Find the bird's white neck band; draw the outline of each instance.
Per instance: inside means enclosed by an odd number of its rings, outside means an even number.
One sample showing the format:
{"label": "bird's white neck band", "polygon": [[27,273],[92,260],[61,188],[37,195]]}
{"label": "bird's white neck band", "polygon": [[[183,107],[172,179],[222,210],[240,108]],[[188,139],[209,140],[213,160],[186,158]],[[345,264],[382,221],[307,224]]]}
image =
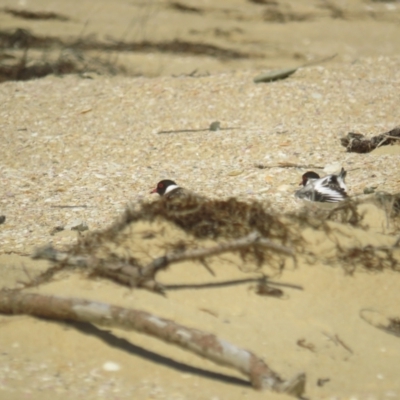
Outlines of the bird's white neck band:
{"label": "bird's white neck band", "polygon": [[166,194],[180,187],[177,185],[170,185],[170,187],[169,185],[165,191],[165,195]]}

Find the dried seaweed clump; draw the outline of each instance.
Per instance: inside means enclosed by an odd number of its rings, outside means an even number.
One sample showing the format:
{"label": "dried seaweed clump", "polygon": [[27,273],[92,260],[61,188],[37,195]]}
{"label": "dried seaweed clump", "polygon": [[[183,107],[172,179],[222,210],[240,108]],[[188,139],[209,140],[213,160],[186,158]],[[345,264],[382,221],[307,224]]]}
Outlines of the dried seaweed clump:
{"label": "dried seaweed clump", "polygon": [[388,132],[374,136],[369,139],[364,136],[363,134],[350,132],[347,136],[340,139],[342,147],[346,147],[347,152],[364,153],[368,153],[378,147],[386,145],[394,144],[395,142],[399,143],[400,139],[400,127],[396,127]]}
{"label": "dried seaweed clump", "polygon": [[388,332],[393,334],[397,336],[400,336],[400,318],[396,317],[398,318],[389,318],[389,325],[386,329]]}
{"label": "dried seaweed clump", "polygon": [[[109,228],[101,232],[92,233],[80,242],[75,250],[79,253],[86,252],[111,242],[117,245],[122,242],[127,227],[139,222],[165,221],[181,229],[190,236],[187,240],[188,248],[193,248],[193,238],[197,240],[206,239],[211,239],[219,242],[229,240],[242,238],[252,233],[256,233],[261,238],[265,238],[281,245],[294,247],[302,242],[300,233],[280,217],[269,210],[267,205],[257,202],[246,203],[233,198],[226,200],[213,200],[203,198],[193,195],[174,198],[161,198],[157,201],[149,203],[142,203],[138,206],[133,205],[127,208],[122,217]],[[240,254],[243,259],[249,256],[259,265],[264,264],[271,249],[262,246],[255,245],[239,249]],[[181,242],[178,246],[171,243],[169,250],[174,250],[178,247],[183,247]]]}
{"label": "dried seaweed clump", "polygon": [[[208,259],[226,253],[236,253],[242,261],[250,262],[250,268],[259,268],[268,263],[269,267],[283,270],[287,257],[295,258],[296,248],[300,251],[304,241],[299,230],[292,227],[284,217],[275,214],[269,210],[267,205],[257,202],[245,203],[233,198],[226,200],[212,200],[192,195],[173,198],[161,198],[156,202],[132,204],[115,223],[103,231],[91,232],[68,251],[63,253],[51,248],[38,249],[34,257],[41,259],[47,259],[56,263],[55,267],[48,273],[39,277],[34,284],[48,280],[63,267],[79,267],[93,275],[102,276],[131,287],[141,287],[162,293],[164,289],[162,284],[156,280],[157,273],[173,263],[191,260],[198,260],[213,274],[207,263]],[[137,239],[144,226],[155,221],[159,222],[141,240]],[[175,226],[182,235],[171,234]]]}
{"label": "dried seaweed clump", "polygon": [[222,238],[229,239],[241,237],[253,231],[259,232],[262,237],[279,240],[282,244],[286,244],[290,239],[290,230],[286,224],[264,204],[256,201],[248,203],[232,198],[225,200],[209,200],[192,195],[171,199],[163,198],[156,202],[143,204],[138,213],[131,213],[128,209],[127,222],[131,223],[141,220],[153,221],[158,217],[174,224],[199,239],[208,238],[213,239]]}
{"label": "dried seaweed clump", "polygon": [[372,272],[383,272],[386,268],[400,273],[400,265],[399,261],[400,249],[398,245],[383,247],[385,246],[375,247],[370,245],[362,247],[358,247],[344,248],[338,245],[338,250],[336,255],[336,259],[343,267],[347,273],[352,274],[354,273],[356,269],[362,266],[362,268]]}
{"label": "dried seaweed clump", "polygon": [[354,227],[365,229],[363,222],[364,218],[364,214],[358,210],[358,206],[362,203],[360,201],[352,199],[346,199],[348,200],[333,204],[322,203],[320,204],[331,206],[327,208],[319,208],[320,203],[316,203],[314,208],[305,207],[298,212],[287,214],[293,224],[303,228],[308,227],[326,232],[330,230],[330,225],[326,222],[332,221],[344,224],[348,224]]}
{"label": "dried seaweed clump", "polygon": [[391,218],[396,218],[400,216],[400,193],[394,194],[392,194],[382,191],[375,193],[375,199],[378,205],[382,207]]}
{"label": "dried seaweed clump", "polygon": [[[131,204],[117,221],[105,230],[89,233],[67,252],[62,253],[52,248],[39,249],[35,257],[52,261],[57,264],[33,282],[34,285],[48,280],[64,267],[78,267],[93,275],[102,276],[127,286],[144,288],[163,293],[165,288],[156,278],[157,273],[174,263],[186,261],[199,261],[213,274],[207,263],[210,258],[226,253],[235,253],[249,266],[248,271],[267,265],[271,268],[281,270],[285,267],[288,256],[295,260],[298,255],[306,256],[307,262],[323,262],[334,265],[339,265],[350,275],[360,268],[370,271],[383,271],[387,269],[400,272],[400,239],[390,246],[379,246],[357,244],[359,231],[366,229],[362,224],[364,215],[356,209],[360,202],[349,200],[327,210],[310,210],[295,214],[277,214],[267,204],[254,201],[248,203],[232,198],[225,200],[213,200],[190,194],[182,197],[163,197],[156,201]],[[311,250],[313,245],[305,233],[304,228],[310,228],[327,240],[328,250],[322,252]],[[398,213],[398,197],[390,197],[393,210]],[[346,225],[352,228],[345,232],[341,229]],[[157,222],[156,226],[148,228],[152,222]]]}
{"label": "dried seaweed clump", "polygon": [[[386,215],[385,226],[390,222],[397,232],[400,225],[400,194],[393,195],[383,192],[378,192],[375,196],[361,200],[350,199],[340,203],[329,209],[317,208],[312,209],[306,208],[299,213],[291,214],[290,218],[293,224],[303,229],[312,228],[318,236],[322,232],[333,244],[333,255],[318,254],[316,258],[307,258],[308,262],[325,262],[332,265],[340,265],[347,273],[352,274],[358,269],[376,272],[381,272],[388,269],[400,272],[400,237],[395,244],[386,246],[362,245],[359,241],[359,232],[369,230],[368,224],[364,220],[367,210],[360,211],[359,206],[372,201],[377,206],[385,211]],[[358,230],[342,231],[343,226],[349,226]],[[300,250],[309,256],[314,254],[307,252],[307,246]]]}
{"label": "dried seaweed clump", "polygon": [[72,43],[63,42],[60,38],[45,36],[38,36],[25,29],[18,28],[14,30],[0,30],[0,49],[4,54],[0,63],[0,83],[12,80],[27,80],[45,77],[50,74],[58,75],[75,74],[84,74],[92,72],[104,74],[112,74],[127,73],[124,67],[116,65],[115,61],[110,61],[110,57],[102,57],[79,48],[82,42],[86,43],[89,39],[85,38],[78,38],[76,42]]}

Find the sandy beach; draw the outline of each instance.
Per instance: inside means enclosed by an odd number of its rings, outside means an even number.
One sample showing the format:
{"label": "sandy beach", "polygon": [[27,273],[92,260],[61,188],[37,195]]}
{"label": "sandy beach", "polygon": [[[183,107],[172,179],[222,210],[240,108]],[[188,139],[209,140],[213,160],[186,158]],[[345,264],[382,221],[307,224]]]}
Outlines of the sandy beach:
{"label": "sandy beach", "polygon": [[[159,180],[168,178],[201,195],[218,200],[234,197],[242,201],[268,204],[272,214],[284,219],[286,213],[303,213],[305,204],[294,197],[303,173],[312,169],[323,175],[344,166],[349,197],[361,202],[357,209],[363,219],[359,224],[329,220],[330,231],[294,222],[292,227],[304,240],[295,266],[288,258],[282,270],[267,261],[261,268],[236,256],[222,255],[208,260],[215,277],[199,262],[187,261],[173,265],[156,277],[166,288],[165,297],[139,288],[129,288],[99,277],[89,278],[83,269],[63,269],[51,281],[21,292],[89,299],[148,312],[192,328],[202,329],[254,353],[286,379],[301,373],[306,373],[305,399],[400,399],[400,332],[379,329],[380,324],[399,320],[400,248],[392,248],[399,236],[399,216],[375,200],[377,192],[400,193],[400,145],[382,146],[367,154],[348,153],[339,140],[349,132],[361,133],[369,137],[387,132],[400,124],[400,99],[400,2],[333,2],[255,1],[115,2],[51,2],[42,0],[20,2],[4,1],[0,22],[3,31],[18,28],[28,30],[38,38],[59,38],[64,44],[79,37],[97,44],[91,50],[67,50],[96,67],[85,73],[0,82],[0,176],[0,214],[7,218],[0,226],[0,282],[2,288],[21,288],[51,265],[47,261],[30,259],[36,248],[49,244],[61,251],[68,251],[78,240],[108,228],[124,211],[127,205],[159,201],[158,195],[150,193]],[[24,315],[0,316],[0,399],[212,399],[290,399],[287,394],[254,391],[245,375],[138,332],[85,324],[39,319]],[[165,253],[166,246],[182,240],[201,246],[216,242],[195,239],[175,226],[158,220],[151,224],[131,224],[130,241],[118,250],[148,261]],[[254,77],[270,69],[298,66],[338,53],[332,60],[300,69],[283,81],[254,84]],[[254,282],[216,286],[211,284],[259,278],[264,273],[282,292],[279,297],[257,295]],[[52,12],[69,20],[34,20],[18,18],[6,9]],[[99,43],[140,43],[143,51],[101,50]],[[43,58],[44,50],[31,44],[31,61]],[[98,68],[106,61],[121,69],[115,75]],[[81,233],[67,228],[78,220],[85,223],[89,229]],[[2,51],[16,60],[24,50],[16,46]],[[342,256],[372,250],[371,265],[362,257]],[[49,59],[60,51],[55,41],[48,51]],[[208,129],[215,120],[221,123],[218,131]],[[366,187],[375,193],[364,194]]]}

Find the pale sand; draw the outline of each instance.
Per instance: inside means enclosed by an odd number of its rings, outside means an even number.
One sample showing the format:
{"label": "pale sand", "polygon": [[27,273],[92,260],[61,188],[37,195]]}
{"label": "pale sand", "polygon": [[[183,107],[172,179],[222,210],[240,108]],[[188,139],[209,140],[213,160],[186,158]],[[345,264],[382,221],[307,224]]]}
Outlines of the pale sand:
{"label": "pale sand", "polygon": [[[385,147],[365,155],[346,153],[338,139],[350,131],[371,134],[383,133],[400,123],[400,58],[378,57],[373,54],[350,63],[346,60],[301,70],[287,80],[268,84],[253,85],[252,78],[260,71],[242,70],[197,78],[111,78],[96,76],[92,79],[49,77],[38,81],[2,83],[0,92],[1,164],[0,213],[7,216],[6,224],[0,226],[2,284],[9,287],[26,278],[23,266],[33,273],[46,267],[46,263],[32,261],[27,257],[36,246],[48,243],[63,249],[75,241],[76,233],[64,231],[51,237],[50,230],[81,217],[92,230],[106,228],[130,201],[155,200],[149,193],[159,179],[168,177],[201,194],[216,197],[237,196],[243,199],[270,200],[280,211],[293,211],[302,207],[292,196],[305,169],[287,168],[256,169],[253,164],[277,165],[284,162],[322,166],[338,161],[348,172],[349,195],[359,195],[367,185],[393,193],[400,191],[400,146]],[[304,286],[304,290],[284,289],[284,299],[257,296],[247,285],[213,289],[168,291],[166,298],[141,290],[129,290],[103,280],[88,280],[78,273],[67,273],[34,292],[83,297],[148,311],[189,326],[205,329],[257,354],[286,379],[302,371],[307,373],[307,398],[400,398],[400,339],[375,328],[360,318],[361,309],[374,309],[388,316],[399,317],[400,275],[393,272],[367,273],[361,269],[349,277],[339,265],[309,264],[301,259],[297,268],[287,268],[280,277],[266,266],[263,271],[278,281]],[[93,328],[87,335],[66,325],[17,316],[0,318],[0,398],[69,399],[125,399],[284,399],[283,395],[256,392],[244,384],[228,382],[226,377],[244,378],[237,373],[145,336],[112,328],[110,333]],[[167,284],[207,282],[249,277],[224,260],[211,264],[218,275],[213,279],[201,265],[185,263],[171,267],[159,280]],[[391,245],[396,239],[384,213],[370,206],[368,215],[369,231],[341,227],[348,245]],[[324,250],[333,246],[326,236],[310,234],[310,248]],[[120,364],[120,371],[106,372],[101,368],[107,360]],[[200,132],[157,134],[160,130],[205,129]],[[208,126],[217,119],[225,130],[210,133]],[[88,208],[52,208],[61,205],[84,205]],[[297,345],[303,338],[315,351]],[[316,385],[319,378],[330,378],[324,386]],[[332,341],[336,334],[345,345]]]}
{"label": "pale sand", "polygon": [[[8,219],[0,229],[3,253],[28,254],[35,245],[51,242],[59,248],[73,242],[76,235],[71,231],[49,236],[53,227],[77,218],[85,219],[91,229],[106,228],[130,200],[151,199],[150,190],[161,177],[176,178],[179,183],[203,194],[221,197],[229,195],[270,200],[279,208],[293,210],[301,206],[292,199],[302,170],[277,168],[261,170],[254,167],[255,161],[273,165],[284,161],[324,165],[338,161],[349,171],[348,180],[351,195],[361,192],[366,185],[393,192],[399,190],[400,147],[395,146],[365,155],[346,153],[337,139],[349,130],[378,133],[393,127],[400,116],[398,104],[399,76],[386,80],[389,73],[398,74],[399,59],[366,59],[355,65],[340,65],[302,70],[288,80],[267,85],[253,85],[251,71],[217,75],[206,78],[107,79],[51,78],[25,83],[2,84],[2,212]],[[284,300],[257,296],[245,286],[214,289],[169,291],[167,299],[141,290],[130,291],[108,282],[87,280],[75,274],[68,274],[41,288],[38,292],[85,297],[146,310],[191,326],[208,330],[255,352],[286,378],[305,370],[308,379],[307,394],[310,398],[357,397],[386,398],[400,395],[398,374],[399,340],[365,323],[359,316],[360,309],[373,308],[389,316],[398,316],[400,274],[389,272],[371,274],[360,271],[350,278],[337,266],[300,264],[297,269],[285,271],[278,280],[304,286],[304,291],[286,290]],[[3,395],[21,398],[27,393],[36,398],[58,394],[58,398],[149,398],[277,398],[271,393],[255,393],[250,387],[242,387],[203,375],[198,369],[238,377],[236,373],[144,336],[112,329],[112,334],[130,340],[117,350],[94,335],[86,335],[63,325],[22,317],[1,317],[3,365],[1,372]],[[212,277],[200,266],[185,263],[171,268],[161,279],[168,283],[212,281]],[[6,286],[26,278],[21,265],[33,271],[41,265],[18,256],[4,255],[0,258]],[[387,234],[385,214],[376,212],[370,232],[350,233],[364,244],[392,244],[394,237]],[[156,134],[161,130],[206,128],[216,118],[225,126],[239,129],[214,132]],[[219,280],[248,276],[231,264],[221,262],[214,266]],[[101,371],[106,360],[119,363],[122,369],[116,373]],[[51,208],[52,205],[86,205],[91,208],[73,209]],[[315,352],[296,345],[300,338],[312,344]],[[328,338],[338,335],[352,352]],[[316,385],[318,378],[330,378],[322,388]]]}

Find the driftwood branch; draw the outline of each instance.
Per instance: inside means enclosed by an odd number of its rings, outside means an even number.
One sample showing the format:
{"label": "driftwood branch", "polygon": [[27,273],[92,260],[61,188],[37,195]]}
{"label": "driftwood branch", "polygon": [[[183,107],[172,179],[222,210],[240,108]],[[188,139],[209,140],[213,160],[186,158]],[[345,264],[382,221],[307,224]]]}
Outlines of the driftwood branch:
{"label": "driftwood branch", "polygon": [[140,310],[130,309],[88,300],[75,298],[64,298],[56,296],[46,296],[38,294],[24,293],[14,290],[0,290],[0,313],[7,314],[24,314],[58,320],[64,320],[84,322],[133,330],[153,336],[159,339],[186,349],[200,356],[208,359],[218,364],[234,368],[249,377],[253,388],[260,390],[268,389],[278,392],[283,392],[297,396],[302,396],[305,386],[305,374],[300,374],[288,381],[284,381],[277,373],[272,370],[259,358],[251,352],[240,348],[212,334],[180,325],[174,322]]}
{"label": "driftwood branch", "polygon": [[42,259],[58,263],[55,267],[51,268],[38,276],[30,282],[25,284],[25,287],[30,287],[37,286],[43,283],[51,280],[54,275],[64,267],[79,267],[88,270],[91,274],[104,277],[129,287],[141,287],[154,292],[163,293],[164,289],[162,285],[155,281],[154,277],[146,277],[142,276],[141,267],[132,259],[121,259],[112,256],[107,259],[100,259],[93,256],[78,256],[72,255],[67,252],[62,252],[57,250],[50,246],[37,249],[32,258],[37,259]]}
{"label": "driftwood branch", "polygon": [[252,232],[247,236],[227,242],[219,244],[213,247],[190,250],[184,252],[167,254],[154,260],[143,269],[142,276],[154,276],[157,270],[165,268],[172,263],[176,263],[188,260],[201,259],[206,257],[213,256],[228,252],[242,249],[250,246],[257,245],[268,248],[277,252],[285,254],[294,257],[294,252],[287,247],[273,242],[260,236],[257,232]]}
{"label": "driftwood branch", "polygon": [[[290,248],[273,242],[260,236],[257,232],[253,232],[246,236],[238,239],[218,244],[218,245],[207,248],[202,248],[172,253],[157,258],[145,266],[141,266],[135,259],[121,259],[113,256],[107,259],[101,259],[91,256],[77,256],[71,255],[65,252],[60,252],[51,247],[47,247],[37,250],[33,257],[36,259],[46,259],[55,262],[60,262],[64,265],[82,267],[89,269],[91,273],[106,277],[113,280],[130,287],[141,287],[155,292],[163,293],[164,289],[162,285],[155,280],[156,274],[161,270],[166,268],[171,264],[181,262],[188,260],[202,260],[207,257],[213,256],[232,251],[238,250],[252,246],[259,246],[268,248],[276,252],[282,253],[289,256],[294,257],[294,253]],[[25,286],[35,286],[50,278],[53,275],[46,271],[43,275],[35,279],[33,283]],[[59,268],[53,268],[54,272],[58,272]]]}

